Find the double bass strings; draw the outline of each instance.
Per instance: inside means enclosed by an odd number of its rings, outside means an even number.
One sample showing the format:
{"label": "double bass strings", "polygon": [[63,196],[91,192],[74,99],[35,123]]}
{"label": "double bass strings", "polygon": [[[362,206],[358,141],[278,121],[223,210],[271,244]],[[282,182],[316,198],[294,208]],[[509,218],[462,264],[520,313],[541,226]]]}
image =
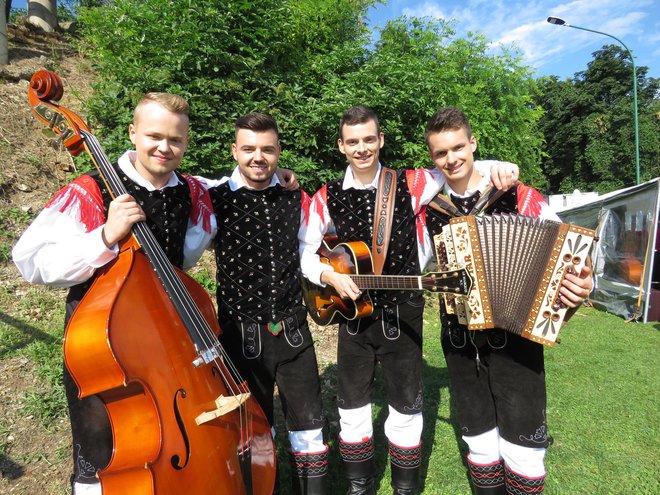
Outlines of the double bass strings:
{"label": "double bass strings", "polygon": [[[239,410],[243,410],[240,394],[248,392],[245,387],[239,373],[198,308],[187,289],[177,274],[151,231],[144,222],[139,222],[133,226],[138,242],[143,248],[145,254],[150,260],[168,296],[180,315],[200,355],[208,365],[212,360],[221,374],[223,380],[237,402]],[[80,130],[81,134],[89,151],[108,186],[113,198],[119,195],[128,193],[102,149],[99,142],[93,134]],[[222,362],[217,361],[217,357],[222,357]],[[236,381],[233,377],[237,377],[241,382]]]}

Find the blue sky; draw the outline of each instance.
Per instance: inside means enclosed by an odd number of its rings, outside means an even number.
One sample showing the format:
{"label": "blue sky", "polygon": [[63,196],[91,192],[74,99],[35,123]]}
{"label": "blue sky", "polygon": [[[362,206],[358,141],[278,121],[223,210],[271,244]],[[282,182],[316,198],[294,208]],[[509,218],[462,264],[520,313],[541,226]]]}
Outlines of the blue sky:
{"label": "blue sky", "polygon": [[660,77],[660,0],[576,0],[563,2],[547,0],[515,1],[493,0],[388,0],[386,5],[379,5],[369,11],[370,26],[384,26],[387,21],[401,15],[436,17],[455,21],[454,27],[459,37],[465,36],[467,32],[481,32],[492,41],[492,49],[496,51],[500,45],[516,44],[526,64],[536,69],[536,76],[555,75],[563,79],[587,68],[587,64],[593,59],[592,53],[606,44],[618,44],[613,38],[563,26],[552,25],[546,22],[548,16],[560,17],[569,24],[607,33],[621,39],[632,52],[637,66],[648,66],[650,77]]}
{"label": "blue sky", "polygon": [[[481,32],[491,40],[495,54],[498,46],[515,44],[520,50],[526,64],[536,69],[536,75],[556,75],[563,79],[587,68],[587,63],[592,60],[592,53],[608,43],[617,44],[613,38],[566,27],[550,25],[546,21],[548,16],[560,17],[570,24],[607,33],[621,39],[634,54],[637,66],[647,66],[651,77],[660,77],[660,0],[582,0],[564,1],[541,0],[519,1],[490,0],[389,0],[385,4],[371,9],[369,15],[371,26],[384,26],[387,21],[401,15],[430,16],[452,20],[458,36],[464,36],[468,31]],[[25,8],[27,0],[13,0],[13,7]]]}

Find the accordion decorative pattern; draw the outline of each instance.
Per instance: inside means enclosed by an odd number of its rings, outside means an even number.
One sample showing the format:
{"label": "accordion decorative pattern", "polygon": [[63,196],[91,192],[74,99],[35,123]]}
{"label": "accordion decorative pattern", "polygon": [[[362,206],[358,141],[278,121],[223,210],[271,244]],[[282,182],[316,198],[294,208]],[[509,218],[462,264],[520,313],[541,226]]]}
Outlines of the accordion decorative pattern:
{"label": "accordion decorative pattern", "polygon": [[595,236],[595,231],[574,225],[516,215],[477,216],[454,217],[434,239],[440,269],[466,268],[474,280],[469,296],[445,296],[444,303],[448,312],[457,315],[459,322],[467,325],[470,330],[500,328],[547,346],[554,345],[568,309],[559,299],[559,290],[566,273],[579,273],[584,265]]}

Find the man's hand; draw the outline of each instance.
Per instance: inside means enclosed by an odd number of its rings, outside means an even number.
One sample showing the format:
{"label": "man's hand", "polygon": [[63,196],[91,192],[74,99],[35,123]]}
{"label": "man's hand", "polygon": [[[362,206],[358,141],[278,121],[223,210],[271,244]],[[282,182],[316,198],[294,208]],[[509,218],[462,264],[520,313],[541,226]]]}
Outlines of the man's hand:
{"label": "man's hand", "polygon": [[142,209],[134,199],[133,197],[127,194],[123,194],[114,199],[109,206],[107,220],[103,228],[102,234],[103,240],[107,247],[111,248],[120,240],[128,234],[135,223],[146,220],[146,217]]}
{"label": "man's hand", "polygon": [[327,270],[322,272],[321,277],[321,281],[326,284],[332,286],[341,298],[347,299],[349,298],[354,301],[358,299],[362,293],[349,275],[333,272],[335,271]]}
{"label": "man's hand", "polygon": [[280,181],[284,186],[286,190],[291,191],[297,190],[300,186],[296,176],[293,170],[278,167],[276,171],[277,176]]}
{"label": "man's hand", "polygon": [[562,283],[562,287],[560,289],[560,298],[562,302],[571,308],[579,307],[587,298],[591,292],[593,285],[592,271],[590,267],[584,266],[579,275],[567,274]]}
{"label": "man's hand", "polygon": [[498,162],[491,166],[491,174],[490,181],[493,186],[500,190],[507,190],[514,185],[515,185],[518,180],[519,174],[519,167],[515,164],[507,162]]}

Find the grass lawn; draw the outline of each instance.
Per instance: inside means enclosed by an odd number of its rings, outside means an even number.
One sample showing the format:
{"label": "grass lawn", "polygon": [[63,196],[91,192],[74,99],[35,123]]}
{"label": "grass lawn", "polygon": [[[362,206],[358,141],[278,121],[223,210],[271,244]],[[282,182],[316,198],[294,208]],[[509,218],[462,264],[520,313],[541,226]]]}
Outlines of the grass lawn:
{"label": "grass lawn", "polygon": [[[593,309],[582,308],[560,334],[561,343],[545,350],[548,394],[548,429],[555,442],[548,448],[546,494],[659,494],[659,402],[657,393],[659,382],[658,352],[660,348],[660,323],[639,324],[625,323],[621,318]],[[425,330],[425,412],[423,478],[425,495],[455,495],[471,493],[464,463],[465,446],[453,421],[448,376],[439,341],[439,324],[434,308],[428,308]],[[382,473],[379,495],[390,494],[388,462],[385,455],[386,443],[381,433],[377,446],[378,464]],[[378,429],[382,431],[382,419],[377,413]]]}
{"label": "grass lawn", "polygon": [[[548,388],[548,428],[554,442],[548,450],[546,494],[659,494],[659,433],[660,405],[657,393],[659,382],[660,323],[625,323],[621,318],[593,309],[582,308],[560,335],[561,343],[545,351]],[[26,393],[23,412],[38,429],[39,423],[49,424],[66,414],[61,387],[54,384],[61,379],[61,343],[62,301],[58,293],[27,289],[18,294],[15,290],[0,291],[0,300],[4,308],[0,315],[0,359],[5,360],[20,355],[38,364],[37,372],[45,384],[45,392],[37,395]],[[424,354],[425,418],[422,475],[425,495],[467,495],[471,494],[464,460],[465,448],[453,419],[448,375],[440,346],[440,332],[436,304],[430,303],[426,313]],[[330,428],[332,494],[346,493],[336,442],[338,425],[334,392],[336,382],[334,364],[322,369],[323,392]],[[379,495],[390,495],[387,443],[382,433],[385,412],[382,408],[382,378],[378,375],[374,413],[376,428],[376,461],[380,486]],[[278,424],[278,455],[281,462],[283,495],[289,493],[289,472],[285,428]],[[6,434],[0,436],[0,456],[7,451]],[[33,445],[33,456],[49,456],[39,445]],[[69,464],[68,454],[55,457],[59,462]],[[0,417],[0,434],[8,429]]]}

